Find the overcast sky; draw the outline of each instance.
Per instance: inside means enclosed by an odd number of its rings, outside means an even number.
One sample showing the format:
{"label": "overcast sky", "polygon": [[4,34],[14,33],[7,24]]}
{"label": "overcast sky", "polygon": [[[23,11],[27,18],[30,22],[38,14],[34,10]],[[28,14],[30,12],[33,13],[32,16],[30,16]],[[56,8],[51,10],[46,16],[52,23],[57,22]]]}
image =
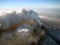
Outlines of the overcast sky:
{"label": "overcast sky", "polygon": [[11,9],[24,8],[60,8],[60,0],[0,0],[0,9]]}

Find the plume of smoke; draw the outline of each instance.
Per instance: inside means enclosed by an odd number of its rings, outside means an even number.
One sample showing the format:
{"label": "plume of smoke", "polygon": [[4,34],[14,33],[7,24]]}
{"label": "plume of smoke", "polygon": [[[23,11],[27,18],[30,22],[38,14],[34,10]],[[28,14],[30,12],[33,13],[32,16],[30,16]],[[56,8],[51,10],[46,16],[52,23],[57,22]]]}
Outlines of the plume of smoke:
{"label": "plume of smoke", "polygon": [[[44,37],[45,34],[44,31],[37,30],[38,29],[33,30],[34,29],[33,26],[27,25],[29,24],[25,24],[21,26],[20,26],[13,31],[11,32],[5,32],[1,35],[0,40],[0,45],[30,45],[32,42],[37,43],[39,39]],[[19,23],[20,22],[26,20],[30,20],[28,21],[32,20],[37,24],[43,25],[42,24],[39,16],[35,11],[26,9],[20,9],[22,10],[17,11],[19,10],[11,11],[2,11],[0,14],[0,29],[7,29],[11,26],[10,25]],[[30,23],[29,21],[28,23]],[[36,32],[34,31],[36,30]],[[19,13],[19,11],[20,11],[20,12]],[[34,26],[35,26],[35,25],[34,24]]]}
{"label": "plume of smoke", "polygon": [[[20,13],[18,10],[13,10],[7,11],[9,10],[4,11],[0,11],[0,24],[1,24],[3,29],[8,29],[9,28],[11,24],[15,24],[22,21],[23,20],[31,20],[31,19],[35,21],[37,23],[41,25],[41,23],[42,25],[41,20],[39,16],[35,11],[27,9],[20,9]],[[0,27],[1,27],[1,26],[0,25]]]}

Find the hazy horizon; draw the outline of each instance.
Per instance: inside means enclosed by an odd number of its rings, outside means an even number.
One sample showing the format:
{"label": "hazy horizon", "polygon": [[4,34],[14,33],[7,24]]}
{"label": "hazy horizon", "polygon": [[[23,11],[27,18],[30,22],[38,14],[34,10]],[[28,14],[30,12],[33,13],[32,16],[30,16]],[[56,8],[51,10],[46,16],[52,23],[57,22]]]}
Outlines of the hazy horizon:
{"label": "hazy horizon", "polygon": [[26,8],[33,8],[31,9],[38,8],[46,8],[53,9],[51,8],[56,9],[60,9],[60,0],[0,0],[0,9],[13,9]]}

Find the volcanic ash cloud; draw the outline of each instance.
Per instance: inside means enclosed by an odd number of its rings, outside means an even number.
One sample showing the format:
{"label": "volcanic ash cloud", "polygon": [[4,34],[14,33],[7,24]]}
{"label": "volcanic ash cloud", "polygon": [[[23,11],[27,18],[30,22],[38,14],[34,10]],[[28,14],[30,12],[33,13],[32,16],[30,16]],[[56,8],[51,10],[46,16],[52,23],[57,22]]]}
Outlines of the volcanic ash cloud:
{"label": "volcanic ash cloud", "polygon": [[0,11],[0,28],[4,29],[8,29],[10,26],[10,25],[18,23],[24,20],[31,20],[31,19],[35,21],[37,23],[41,25],[41,23],[42,25],[41,20],[39,16],[35,11],[27,9],[20,9],[18,10],[6,10]]}

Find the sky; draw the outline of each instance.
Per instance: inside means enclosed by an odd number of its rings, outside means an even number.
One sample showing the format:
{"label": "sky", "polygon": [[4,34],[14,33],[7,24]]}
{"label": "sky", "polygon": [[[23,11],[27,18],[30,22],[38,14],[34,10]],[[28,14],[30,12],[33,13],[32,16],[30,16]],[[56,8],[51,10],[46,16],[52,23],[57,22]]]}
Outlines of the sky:
{"label": "sky", "polygon": [[60,0],[0,0],[0,9],[11,9],[24,8],[59,8],[60,10]]}

